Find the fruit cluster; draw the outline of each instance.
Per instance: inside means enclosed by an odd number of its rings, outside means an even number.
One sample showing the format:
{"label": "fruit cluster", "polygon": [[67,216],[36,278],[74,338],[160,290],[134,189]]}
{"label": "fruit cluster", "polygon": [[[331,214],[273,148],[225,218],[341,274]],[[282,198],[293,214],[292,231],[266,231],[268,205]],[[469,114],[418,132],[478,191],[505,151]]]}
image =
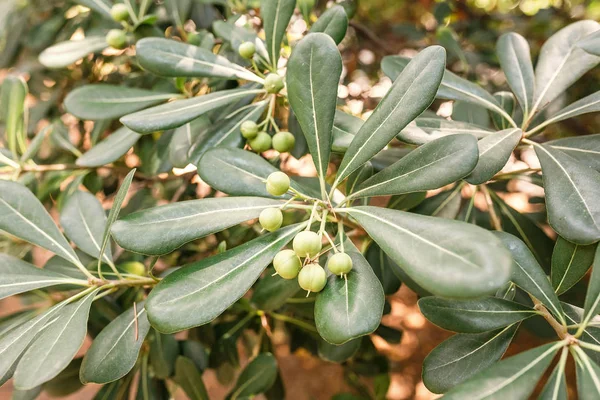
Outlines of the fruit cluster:
{"label": "fruit cluster", "polygon": [[241,132],[243,137],[247,139],[249,146],[259,154],[272,148],[282,153],[291,151],[294,147],[295,143],[295,137],[290,132],[284,131],[280,131],[271,137],[266,131],[259,131],[259,125],[252,121],[244,121],[241,126]]}
{"label": "fruit cluster", "polygon": [[[322,250],[322,236],[327,233],[322,230],[318,233],[310,231],[310,220],[306,230],[298,233],[294,238],[292,244],[293,249],[285,249],[276,254],[273,260],[273,265],[278,275],[285,279],[291,279],[298,278],[299,286],[308,292],[320,292],[325,287],[327,280],[327,274],[324,268],[318,263],[319,257],[325,254]],[[327,268],[332,274],[344,277],[352,270],[353,263],[351,257],[346,253],[338,251],[337,247],[332,242],[333,255],[328,259]],[[290,189],[290,179],[285,173],[277,171],[269,175],[266,182],[267,191],[272,195],[280,196],[287,193]],[[281,208],[267,208],[260,213],[259,222],[264,229],[273,232],[281,227],[283,219]]]}

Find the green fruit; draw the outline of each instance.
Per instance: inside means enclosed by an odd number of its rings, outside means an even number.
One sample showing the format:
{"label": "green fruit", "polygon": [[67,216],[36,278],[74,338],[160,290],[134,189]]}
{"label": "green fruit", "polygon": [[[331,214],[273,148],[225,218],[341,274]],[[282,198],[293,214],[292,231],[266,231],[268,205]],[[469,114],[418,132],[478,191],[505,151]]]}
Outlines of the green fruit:
{"label": "green fruit", "polygon": [[317,233],[310,231],[303,231],[298,233],[293,240],[293,248],[296,253],[299,257],[309,257],[311,258],[317,255],[320,251],[322,247],[322,243],[321,238]]}
{"label": "green fruit", "polygon": [[253,139],[258,135],[258,130],[259,132],[258,125],[253,121],[244,121],[241,125],[240,129],[241,131],[242,136],[248,140]]}
{"label": "green fruit", "polygon": [[285,279],[292,279],[297,277],[302,265],[300,258],[296,255],[294,251],[289,249],[281,251],[277,253],[273,260],[273,264],[276,271],[278,275]]}
{"label": "green fruit", "polygon": [[265,77],[264,86],[265,89],[270,93],[278,93],[284,87],[284,83],[282,77],[275,73],[271,73]]}
{"label": "green fruit", "polygon": [[108,45],[116,49],[124,49],[127,45],[127,36],[125,31],[117,29],[111,29],[106,36],[106,41]]}
{"label": "green fruit", "polygon": [[202,40],[202,36],[199,33],[195,32],[191,32],[187,34],[187,43],[191,44],[192,45],[198,46],[200,45]]}
{"label": "green fruit", "polygon": [[238,51],[241,57],[247,59],[251,59],[254,55],[256,50],[255,47],[254,43],[250,42],[244,42],[239,46]]}
{"label": "green fruit", "polygon": [[113,5],[110,11],[111,16],[114,20],[118,22],[127,21],[129,18],[129,13],[126,5],[121,3],[116,3],[118,4]]}
{"label": "green fruit", "polygon": [[337,275],[343,275],[349,273],[352,269],[353,263],[351,258],[348,254],[344,253],[337,253],[332,256],[328,259],[327,267],[332,274]]}
{"label": "green fruit", "polygon": [[122,264],[119,265],[120,268],[127,273],[141,276],[146,275],[146,267],[141,262],[133,261],[131,262],[126,262]]}
{"label": "green fruit", "polygon": [[280,196],[284,194],[289,190],[290,186],[290,178],[284,173],[280,171],[277,171],[270,174],[267,179],[266,186],[267,191],[271,194],[275,196]]}
{"label": "green fruit", "polygon": [[262,227],[268,231],[272,232],[280,228],[282,224],[283,220],[283,216],[282,211],[278,208],[267,208],[262,211],[259,216],[259,221]]}
{"label": "green fruit", "polygon": [[286,131],[282,131],[275,134],[272,139],[272,144],[274,149],[281,153],[289,152],[294,148],[295,142],[295,138],[293,134]]}
{"label": "green fruit", "polygon": [[272,142],[271,136],[265,132],[259,132],[256,137],[248,141],[248,142],[252,149],[258,153],[261,153],[270,149]]}
{"label": "green fruit", "polygon": [[300,271],[298,277],[298,282],[301,288],[309,292],[319,292],[325,287],[327,280],[326,272],[320,265],[315,263],[311,263],[303,267]]}

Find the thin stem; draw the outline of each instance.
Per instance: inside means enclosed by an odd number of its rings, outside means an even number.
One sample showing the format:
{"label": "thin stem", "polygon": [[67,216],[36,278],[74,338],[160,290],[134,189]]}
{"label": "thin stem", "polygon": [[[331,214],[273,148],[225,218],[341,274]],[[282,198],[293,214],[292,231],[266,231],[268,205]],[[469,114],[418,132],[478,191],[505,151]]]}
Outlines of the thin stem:
{"label": "thin stem", "polygon": [[481,185],[480,187],[482,192],[484,195],[488,209],[489,215],[492,226],[495,230],[502,231],[502,225],[501,220],[497,214],[494,205],[489,191],[486,185]]}
{"label": "thin stem", "polygon": [[252,312],[242,319],[235,325],[222,336],[222,339],[227,339],[240,329],[248,322],[254,317],[256,316],[256,313]]}
{"label": "thin stem", "polygon": [[336,246],[334,242],[330,236],[326,231],[323,231],[323,233],[330,244],[335,253],[338,253],[339,251]]}
{"label": "thin stem", "polygon": [[269,312],[268,314],[273,318],[282,321],[290,323],[298,326],[302,328],[310,331],[315,333],[317,332],[316,327],[313,326],[301,320],[281,314],[280,314],[273,312]]}
{"label": "thin stem", "polygon": [[529,295],[534,304],[534,308],[551,326],[555,331],[560,339],[565,339],[571,337],[567,330],[565,322],[559,323],[554,317],[540,301],[533,296]]}
{"label": "thin stem", "polygon": [[585,342],[581,341],[579,341],[578,344],[582,347],[587,348],[596,352],[600,352],[600,346]]}
{"label": "thin stem", "polygon": [[338,221],[338,235],[340,239],[340,248],[342,253],[345,252],[344,249],[344,236],[345,232],[344,229],[344,225],[341,219],[339,220]]}
{"label": "thin stem", "polygon": [[318,203],[315,202],[312,208],[312,209],[306,228],[306,229],[308,232],[311,228],[312,223],[317,209]]}
{"label": "thin stem", "polygon": [[541,168],[524,168],[526,169],[514,170],[516,171],[511,171],[504,173],[500,173],[491,178],[491,180],[511,179],[510,178],[515,175],[519,175],[524,174],[530,172],[537,172],[541,171]]}

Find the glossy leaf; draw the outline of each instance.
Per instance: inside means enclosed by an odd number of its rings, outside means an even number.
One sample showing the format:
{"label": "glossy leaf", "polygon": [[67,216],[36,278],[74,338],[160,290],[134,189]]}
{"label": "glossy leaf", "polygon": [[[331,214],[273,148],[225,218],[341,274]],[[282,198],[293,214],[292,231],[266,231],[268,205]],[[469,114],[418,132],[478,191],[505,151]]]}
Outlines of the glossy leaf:
{"label": "glossy leaf", "polygon": [[588,54],[582,49],[577,46],[578,41],[600,28],[600,24],[591,20],[585,20],[572,23],[554,34],[545,42],[541,49],[535,71],[535,86],[534,109],[541,109],[563,92],[589,70],[600,63],[600,57]]}
{"label": "glossy leaf", "polygon": [[325,11],[312,26],[310,30],[311,33],[320,32],[330,35],[337,45],[342,41],[346,33],[348,25],[348,17],[344,9],[341,5],[334,5]]}
{"label": "glossy leaf", "polygon": [[[583,244],[589,244],[600,240],[600,204],[597,200],[600,196],[600,172],[594,170],[583,164],[579,163],[571,157],[559,150],[547,145],[534,145],[542,168],[547,210],[548,210],[548,221],[552,228],[562,237],[574,243]],[[569,203],[569,207],[564,207],[565,203]]]}
{"label": "glossy leaf", "polygon": [[259,280],[253,290],[251,301],[258,309],[266,311],[273,311],[284,305],[288,299],[298,293],[301,289],[298,283],[297,279],[282,279],[279,275],[275,275],[273,270],[268,270],[265,276]]}
{"label": "glossy leaf", "polygon": [[280,54],[280,50],[283,38],[295,8],[296,0],[263,0],[261,3],[260,13],[263,23],[265,34],[265,43],[268,55],[272,65],[277,66]]}
{"label": "glossy leaf", "polygon": [[359,349],[361,345],[361,338],[357,338],[349,341],[341,345],[337,345],[331,344],[324,340],[319,340],[318,347],[318,353],[319,357],[327,361],[337,363],[341,363],[351,358]]}
{"label": "glossy leaf", "polygon": [[336,110],[334,119],[333,132],[332,152],[343,153],[346,151],[353,139],[355,134],[359,131],[364,122],[362,119],[347,113],[340,110]]}
{"label": "glossy leaf", "polygon": [[600,56],[600,29],[586,36],[577,43],[577,47],[581,48],[590,54]]}
{"label": "glossy leaf", "polygon": [[[438,295],[459,298],[475,297],[493,293],[508,280],[511,269],[511,256],[502,245],[490,232],[467,223],[424,216],[376,207],[354,207],[345,211],[360,223],[367,232],[379,245],[418,285],[431,292]],[[439,260],[444,260],[444,274],[439,273]]]}
{"label": "glossy leaf", "polygon": [[97,167],[112,163],[117,160],[126,153],[132,146],[136,144],[142,136],[126,127],[121,127],[112,133],[103,140],[96,144],[89,150],[76,160],[76,164],[83,167]]}
{"label": "glossy leaf", "polygon": [[[497,92],[493,95],[497,101],[502,109],[505,110],[508,115],[512,115],[515,114],[516,104],[516,100],[513,92],[501,91]],[[495,113],[492,113],[491,117],[495,127],[499,130],[507,129],[511,127],[511,123],[505,117]]]}
{"label": "glossy leaf", "polygon": [[563,152],[577,160],[578,162],[586,165],[600,172],[600,134],[592,134],[594,135],[589,135],[573,137],[569,137],[548,142],[546,144]]}
{"label": "glossy leaf", "polygon": [[67,276],[51,271],[39,268],[33,265],[8,254],[0,253],[0,299],[2,299],[17,294],[33,290],[62,284],[73,283],[73,279],[71,279]]}
{"label": "glossy leaf", "polygon": [[100,289],[94,289],[84,297],[76,302],[67,305],[58,312],[55,320],[38,335],[22,356],[14,375],[15,387],[24,390],[32,389],[48,381],[56,376],[67,367],[82,345],[86,337],[89,312],[93,300]]}
{"label": "glossy leaf", "polygon": [[77,41],[71,40],[59,43],[47,48],[39,54],[39,60],[41,64],[49,68],[63,68],[68,66],[86,56],[93,53],[99,52],[108,47],[108,45],[104,36],[91,36]]}
{"label": "glossy leaf", "polygon": [[533,104],[534,90],[534,73],[529,46],[526,39],[516,33],[511,32],[503,35],[498,39],[496,50],[502,69],[506,76],[507,82],[520,103],[524,115],[528,116]]}
{"label": "glossy leaf", "polygon": [[469,174],[478,162],[477,140],[473,136],[463,134],[444,137],[425,144],[414,150],[400,160],[376,174],[359,185],[351,196],[352,198],[399,194],[436,189],[457,181]]}
{"label": "glossy leaf", "polygon": [[365,255],[365,257],[381,284],[383,288],[385,295],[391,295],[397,292],[401,285],[401,281],[394,271],[399,269],[389,258],[377,244],[378,243],[372,243],[369,247]]}
{"label": "glossy leaf", "polygon": [[143,301],[120,315],[106,326],[94,340],[84,357],[80,372],[80,378],[82,383],[106,383],[114,381],[126,375],[135,365],[139,351],[150,328]]}
{"label": "glossy leaf", "polygon": [[523,133],[520,129],[510,128],[505,130],[498,132],[481,139],[478,143],[479,155],[479,159],[476,166],[471,173],[471,174],[464,179],[471,184],[475,185],[485,183],[504,167],[509,159],[514,149],[520,141]]}
{"label": "glossy leaf", "polygon": [[595,252],[592,270],[584,305],[584,317],[582,323],[585,326],[595,316],[599,313],[600,309],[600,247],[597,247]]}
{"label": "glossy leaf", "polygon": [[[88,192],[78,191],[71,195],[63,207],[60,218],[61,225],[64,229],[67,236],[76,244],[78,248],[94,258],[98,258],[100,254],[103,235],[107,218],[101,203],[96,198],[94,195]],[[112,254],[109,246],[105,249],[102,259],[112,264]]]}
{"label": "glossy leaf", "polygon": [[445,50],[439,46],[430,46],[413,58],[394,82],[392,87],[357,133],[345,154],[339,169],[336,181],[340,182],[351,173],[374,156],[414,119],[427,109],[434,99],[444,73],[445,63]]}
{"label": "glossy leaf", "polygon": [[423,362],[423,382],[428,389],[435,393],[443,393],[470,378],[478,372],[489,367],[498,361],[505,352],[512,340],[518,328],[518,324],[512,324],[503,329],[477,334],[456,334],[443,342],[430,352]]}
{"label": "glossy leaf", "polygon": [[364,165],[352,173],[348,178],[345,191],[347,196],[348,196],[355,192],[358,186],[360,186],[363,182],[372,177],[374,173],[374,169],[371,162],[366,162]]}
{"label": "glossy leaf", "polygon": [[435,325],[447,330],[463,333],[482,333],[508,326],[537,314],[535,310],[518,303],[494,297],[488,297],[471,300],[451,300],[430,296],[418,300],[419,307],[424,316]]}
{"label": "glossy leaf", "polygon": [[559,236],[556,242],[552,256],[551,282],[557,294],[559,295],[567,291],[581,279],[586,274],[593,262],[597,244],[587,245],[580,245],[572,243]]}
{"label": "glossy leaf", "polygon": [[199,117],[210,111],[234,102],[248,95],[262,93],[263,89],[231,89],[216,92],[188,99],[175,101],[162,105],[145,109],[132,114],[127,115],[121,118],[121,122],[132,130],[139,133],[146,134],[178,127]]}
{"label": "glossy leaf", "polygon": [[543,123],[535,127],[532,131],[538,131],[547,125],[584,114],[597,112],[600,111],[600,91],[583,98],[573,103],[547,118]]}
{"label": "glossy leaf", "polygon": [[165,101],[179,95],[172,93],[167,93],[118,85],[104,84],[95,84],[82,86],[71,91],[66,97],[64,101],[64,105],[67,111],[80,119],[95,120],[114,119]]}
{"label": "glossy leaf", "polygon": [[220,254],[208,258],[180,269],[170,274],[161,281],[150,294],[146,305],[152,325],[158,330],[165,333],[173,333],[210,322],[218,316],[248,291],[279,250],[289,242],[302,227],[302,225],[293,225],[260,237]]}
{"label": "glossy leaf", "polygon": [[175,368],[175,375],[174,379],[182,388],[191,400],[210,400],[205,386],[202,380],[202,376],[192,360],[183,356],[179,356],[176,361]]}
{"label": "glossy leaf", "polygon": [[561,322],[564,321],[564,314],[559,301],[545,273],[538,263],[533,255],[524,243],[513,235],[503,232],[494,232],[494,235],[501,240],[512,255],[513,261],[512,275],[511,280],[519,287],[535,297],[555,315]]}
{"label": "glossy leaf", "polygon": [[0,180],[0,229],[31,243],[46,249],[77,265],[81,264],[75,253],[50,216],[38,199],[24,186],[16,182],[4,180]]}
{"label": "glossy leaf", "polygon": [[281,201],[254,197],[226,197],[224,198],[210,198],[173,203],[136,212],[128,215],[114,224],[112,228],[112,234],[116,242],[125,249],[139,253],[155,255],[166,254],[193,240],[215,233],[245,221],[256,218],[263,209],[280,205]]}
{"label": "glossy leaf", "polygon": [[262,83],[264,80],[250,71],[231,62],[225,57],[215,54],[211,51],[200,47],[164,38],[144,38],[136,43],[136,54],[141,67],[159,76],[172,77],[208,77],[230,79],[242,79]]}
{"label": "glossy leaf", "polygon": [[322,187],[324,192],[324,180],[327,171],[332,141],[332,130],[335,113],[337,97],[337,89],[342,69],[342,58],[334,42],[328,35],[321,33],[315,33],[305,37],[295,47],[290,58],[286,75],[288,95],[291,107],[301,127],[309,147],[315,166],[323,184]]}
{"label": "glossy leaf", "polygon": [[408,124],[397,136],[398,139],[407,143],[419,145],[424,144],[442,137],[459,134],[468,134],[480,139],[492,134],[488,129],[464,122],[459,121],[447,120],[442,118],[420,117]]}
{"label": "glossy leaf", "polygon": [[479,372],[465,382],[449,391],[444,397],[449,400],[455,400],[469,398],[486,399],[523,399],[528,398],[562,344],[558,343],[550,343],[524,352],[501,361],[486,369]]}
{"label": "glossy leaf", "polygon": [[212,148],[218,147],[241,148],[245,142],[241,134],[240,128],[243,122],[248,121],[258,122],[266,107],[268,101],[262,101],[245,110],[239,112],[229,118],[219,121],[200,133],[189,150],[189,163],[198,164],[203,155]]}
{"label": "glossy leaf", "polygon": [[380,324],[382,315],[385,298],[382,286],[366,259],[348,241],[345,245],[347,254],[352,258],[353,268],[345,279],[335,275],[330,275],[326,286],[317,296],[315,304],[315,322],[317,330],[322,338],[331,344],[340,345],[354,339],[374,332]]}
{"label": "glossy leaf", "polygon": [[[212,124],[211,119],[206,115],[204,115],[186,124],[175,129],[173,136],[169,144],[169,160],[173,165],[174,167],[183,168],[193,162],[188,155],[191,153],[191,149],[196,141],[202,142],[198,137],[205,136],[209,136],[208,132]],[[236,136],[237,142],[241,142],[241,138]]]}
{"label": "glossy leaf", "polygon": [[597,399],[600,395],[600,367],[585,354],[581,349],[577,348],[575,360],[576,362],[577,386],[579,398],[582,400],[592,400]]}
{"label": "glossy leaf", "polygon": [[567,348],[563,348],[559,361],[547,382],[538,400],[568,400],[566,376],[565,375],[565,367],[568,350]]}

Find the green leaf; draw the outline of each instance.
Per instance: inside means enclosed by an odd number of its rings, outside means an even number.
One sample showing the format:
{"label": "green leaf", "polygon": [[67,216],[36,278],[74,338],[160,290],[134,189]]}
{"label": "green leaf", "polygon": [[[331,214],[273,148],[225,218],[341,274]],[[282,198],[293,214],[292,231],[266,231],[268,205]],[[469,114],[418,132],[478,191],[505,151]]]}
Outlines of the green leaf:
{"label": "green leaf", "polygon": [[[515,112],[516,104],[516,100],[514,94],[510,92],[504,91],[494,93],[494,97],[500,105],[503,110],[505,110],[508,115],[513,115]],[[494,112],[491,116],[495,127],[500,130],[507,129],[511,127],[510,121],[509,121],[504,117],[495,113]]]}
{"label": "green leaf", "polygon": [[2,82],[0,97],[0,119],[4,124],[4,134],[8,148],[16,160],[17,151],[25,152],[26,127],[25,100],[28,93],[28,87],[26,82],[23,77],[14,75],[8,75]]}
{"label": "green leaf", "polygon": [[349,341],[341,345],[337,345],[331,344],[324,340],[319,340],[318,345],[318,353],[319,357],[327,361],[335,363],[341,363],[351,358],[360,348],[362,339],[358,338]]}
{"label": "green leaf", "polygon": [[44,141],[48,134],[52,129],[52,125],[48,125],[41,129],[30,142],[26,150],[22,155],[20,159],[21,165],[28,161],[34,158],[38,153],[41,148]]}
{"label": "green leaf", "polygon": [[[106,214],[101,204],[90,192],[77,191],[69,197],[61,212],[60,218],[60,222],[66,234],[77,246],[80,250],[97,259],[100,255],[101,245],[106,222]],[[105,262],[112,263],[112,255],[110,247],[107,247],[102,257]]]}
{"label": "green leaf", "polygon": [[524,399],[528,398],[552,360],[558,349],[564,345],[560,343],[550,343],[527,351],[498,362],[489,368],[481,371],[465,382],[454,388],[443,397],[448,400],[461,399]]}
{"label": "green leaf", "polygon": [[[192,163],[197,163],[188,156],[191,152],[195,142],[203,143],[199,137],[203,137],[211,139],[213,135],[208,134],[212,123],[208,115],[204,115],[186,124],[175,129],[173,136],[169,144],[169,160],[176,168],[183,168]],[[239,136],[235,137],[236,144],[243,141]],[[199,147],[202,148],[201,144]]]}
{"label": "green leaf", "polygon": [[511,32],[502,35],[498,40],[496,50],[501,66],[507,78],[507,82],[521,105],[525,119],[528,115],[532,108],[534,95],[534,73],[529,46],[526,39],[516,33]]}
{"label": "green leaf", "polygon": [[[420,286],[436,295],[460,298],[475,297],[493,293],[508,280],[511,269],[511,260],[510,255],[498,240],[489,232],[476,226],[462,222],[418,215],[405,212],[374,207],[355,207],[344,211],[354,217],[387,254]],[[444,260],[444,274],[439,273],[439,260]]]}
{"label": "green leaf", "polygon": [[16,182],[0,180],[0,229],[17,237],[48,250],[77,265],[82,265],[75,253],[50,216],[43,206],[28,188]]}
{"label": "green leaf", "polygon": [[439,46],[430,46],[422,51],[408,63],[406,67],[394,82],[391,88],[356,135],[344,156],[335,181],[340,182],[351,173],[374,156],[382,149],[401,131],[413,120],[421,114],[433,102],[444,73],[445,61],[445,50]]}
{"label": "green leaf", "polygon": [[600,111],[600,91],[583,98],[562,109],[546,119],[545,121],[530,131],[530,133],[538,131],[550,124],[588,113],[592,113]]}
{"label": "green leaf", "polygon": [[327,171],[332,141],[332,131],[335,114],[337,98],[337,89],[342,69],[342,61],[341,56],[333,40],[327,35],[323,33],[314,33],[303,38],[295,47],[289,60],[286,75],[289,102],[306,138],[316,168],[322,183],[322,189],[324,193],[324,181]]}
{"label": "green leaf", "polygon": [[189,156],[189,162],[193,164],[198,164],[203,155],[210,149],[217,147],[239,148],[243,147],[245,141],[241,134],[240,128],[243,122],[248,121],[258,122],[266,107],[268,101],[262,101],[255,104],[249,108],[239,112],[228,118],[221,120],[214,124],[211,124],[208,129],[201,131],[188,152]]}
{"label": "green leaf", "polygon": [[513,264],[511,281],[519,287],[532,295],[551,311],[558,320],[564,323],[564,314],[559,301],[546,275],[531,252],[523,242],[513,235],[503,232],[494,232],[495,236],[500,239],[513,256]]}
{"label": "green leaf", "polygon": [[76,302],[67,305],[58,312],[56,318],[35,339],[22,356],[14,374],[15,386],[22,390],[29,390],[48,381],[56,376],[67,367],[84,342],[87,332],[87,325],[91,304],[99,290],[97,288],[92,290],[84,297]]}
{"label": "green leaf", "polygon": [[212,321],[246,293],[280,249],[288,243],[304,225],[300,224],[280,229],[272,233],[262,236],[230,250],[189,265],[170,274],[161,281],[150,294],[146,305],[152,325],[161,332],[172,333],[198,326]]}
{"label": "green leaf", "polygon": [[66,97],[64,101],[64,105],[67,111],[80,119],[95,120],[114,119],[165,101],[180,95],[173,93],[167,93],[118,85],[104,84],[95,84],[82,86],[71,91]]}
{"label": "green leaf", "polygon": [[471,300],[451,300],[430,296],[418,300],[419,307],[424,316],[435,325],[447,330],[463,333],[480,333],[502,328],[538,314],[535,310],[515,302],[494,297],[488,297]]}
{"label": "green leaf", "polygon": [[560,360],[546,384],[538,400],[568,400],[566,379],[565,372],[565,367],[568,351],[566,347],[562,349]]}
{"label": "green leaf", "polygon": [[575,351],[576,370],[577,378],[577,386],[579,398],[582,400],[593,400],[600,397],[600,367],[585,354],[578,346]]}
{"label": "green leaf", "polygon": [[40,53],[39,60],[41,64],[49,68],[64,68],[87,56],[87,55],[99,52],[105,49],[108,45],[104,36],[91,36],[77,41],[71,40],[59,43],[47,48]]}
{"label": "green leaf", "polygon": [[116,242],[126,250],[144,254],[157,255],[167,254],[191,241],[223,230],[232,226],[258,217],[261,211],[266,208],[280,206],[281,202],[276,200],[254,197],[223,197],[221,198],[210,198],[173,203],[136,212],[128,215],[115,223],[112,229],[112,234]]}
{"label": "green leaf", "polygon": [[241,79],[256,82],[262,84],[264,80],[250,71],[207,49],[173,40],[161,38],[144,38],[136,43],[136,54],[141,67],[159,76],[172,77],[208,77],[228,79]]}
{"label": "green leaf", "polygon": [[[600,204],[597,200],[600,196],[600,172],[594,170],[583,164],[579,163],[567,154],[550,146],[535,144],[535,150],[542,168],[549,224],[560,236],[574,243],[583,244],[590,244],[600,240]],[[568,203],[568,207],[563,206]]]}
{"label": "green leaf", "polygon": [[533,109],[538,110],[544,107],[557,97],[589,70],[596,66],[600,61],[600,57],[588,54],[576,45],[580,40],[600,28],[600,24],[591,20],[585,20],[570,24],[553,35],[542,46],[535,71],[535,93]]}
{"label": "green leaf", "polygon": [[586,36],[582,39],[575,44],[584,50],[588,53],[593,55],[600,56],[600,29]]}
{"label": "green leaf", "polygon": [[[579,339],[583,342],[590,343],[596,345],[600,345],[600,329],[598,326],[600,322],[600,317],[595,316],[587,327],[583,329],[582,334]],[[567,325],[577,325],[582,322],[584,315],[584,311],[583,309],[564,302],[560,302],[565,312]],[[598,364],[600,361],[600,353],[590,349],[583,348],[584,352]]]}
{"label": "green leaf", "polygon": [[235,386],[228,398],[231,400],[238,400],[251,398],[258,394],[265,392],[274,384],[277,378],[277,361],[271,353],[261,353],[249,363],[239,376]]}
{"label": "green leaf", "polygon": [[591,135],[588,135],[576,137],[569,137],[548,142],[546,144],[567,154],[575,159],[580,163],[584,164],[600,172],[600,134],[595,134]]}
{"label": "green leaf", "polygon": [[385,295],[391,295],[397,292],[401,285],[401,281],[393,270],[398,269],[398,268],[374,241],[369,247],[365,255],[365,257],[381,284],[383,288]]}
{"label": "green leaf", "polygon": [[120,315],[104,328],[96,337],[84,357],[80,372],[80,378],[82,383],[108,383],[119,379],[126,375],[135,365],[140,349],[149,330],[150,326],[144,306],[144,302],[140,302]]}
{"label": "green leaf", "polygon": [[366,180],[372,177],[374,173],[374,169],[372,163],[368,161],[361,167],[352,173],[348,178],[346,185],[345,191],[347,196],[348,196],[354,193],[359,185],[360,185]]}
{"label": "green leaf", "polygon": [[472,136],[463,134],[439,138],[412,151],[406,156],[360,184],[351,196],[351,198],[401,194],[406,193],[436,189],[457,181],[469,174],[478,162],[477,140]]}
{"label": "green leaf", "polygon": [[[67,276],[51,271],[39,268],[31,264],[4,253],[0,253],[0,299],[6,298],[16,294],[22,293],[37,289],[64,284],[73,283],[73,279],[71,279]],[[85,283],[85,281],[80,282],[78,283]]]}
{"label": "green leaf", "polygon": [[127,115],[121,118],[122,123],[134,131],[142,134],[146,134],[178,127],[199,117],[210,111],[234,102],[248,95],[263,93],[263,89],[230,89],[216,92],[188,99],[175,101],[162,105],[150,108]]}
{"label": "green leaf", "polygon": [[336,110],[334,120],[333,129],[332,134],[333,132],[332,152],[341,153],[345,153],[350,144],[354,138],[355,134],[359,131],[364,122],[362,119],[347,113],[340,110]]}
{"label": "green leaf", "polygon": [[82,155],[76,160],[76,165],[84,167],[97,167],[112,163],[128,152],[127,151],[143,136],[125,127],[121,127],[112,133],[103,140],[96,144],[88,151]]}
{"label": "green leaf", "polygon": [[310,30],[311,33],[320,32],[324,33],[332,37],[336,44],[339,44],[345,36],[348,25],[348,17],[344,9],[341,5],[335,5],[325,11],[312,26]]}
{"label": "green leaf", "polygon": [[295,8],[296,0],[263,0],[261,3],[260,14],[262,18],[265,34],[267,51],[271,65],[276,67],[279,59],[281,44],[287,28]]}
{"label": "green leaf", "polygon": [[486,128],[460,121],[447,120],[442,118],[418,117],[402,130],[397,136],[398,139],[407,143],[412,144],[421,145],[442,137],[459,134],[469,134],[479,139],[484,138],[493,133]]}
{"label": "green leaf", "polygon": [[498,361],[505,352],[512,340],[519,325],[514,323],[503,329],[477,334],[457,334],[444,341],[431,351],[423,363],[423,382],[428,389],[435,393],[443,393],[470,378],[478,372],[489,367]]}
{"label": "green leaf", "polygon": [[479,155],[479,159],[476,166],[465,180],[471,184],[476,185],[484,183],[490,179],[505,166],[511,155],[514,149],[520,141],[523,133],[520,129],[514,128],[510,128],[488,136],[482,139],[478,143]]}
{"label": "green leaf", "polygon": [[347,253],[353,261],[353,270],[347,274],[346,279],[330,274],[327,284],[323,290],[317,294],[314,313],[317,331],[322,338],[331,344],[340,345],[353,339],[375,332],[381,321],[385,297],[381,284],[367,261],[348,240],[345,245]]}
{"label": "green leaf", "polygon": [[104,16],[110,20],[112,19],[110,12],[111,8],[111,4],[109,0],[74,0],[74,2],[82,5],[96,11]]}
{"label": "green leaf", "polygon": [[555,291],[558,295],[562,294],[568,290],[580,280],[586,274],[593,262],[597,244],[587,245],[580,245],[572,243],[559,236],[557,239],[552,256],[551,281]]}
{"label": "green leaf", "polygon": [[164,335],[155,331],[151,340],[149,356],[154,377],[165,380],[172,376],[175,369],[175,363],[180,351],[179,343],[173,335]]}
{"label": "green leaf", "polygon": [[202,380],[202,376],[192,360],[183,356],[179,356],[176,361],[174,380],[184,391],[191,400],[210,400],[205,386]]}
{"label": "green leaf", "polygon": [[298,293],[301,289],[298,283],[297,279],[282,279],[279,275],[275,275],[273,270],[268,270],[265,276],[259,280],[253,291],[251,301],[258,309],[266,311],[273,311],[284,305],[288,299]]}
{"label": "green leaf", "polygon": [[81,364],[83,358],[76,358],[64,370],[51,380],[45,383],[42,387],[45,393],[52,397],[64,397],[74,393],[83,388],[83,385],[80,380],[78,374]]}
{"label": "green leaf", "polygon": [[600,247],[597,247],[594,257],[594,263],[585,299],[584,308],[584,317],[581,325],[587,325],[592,318],[598,314],[600,310]]}

